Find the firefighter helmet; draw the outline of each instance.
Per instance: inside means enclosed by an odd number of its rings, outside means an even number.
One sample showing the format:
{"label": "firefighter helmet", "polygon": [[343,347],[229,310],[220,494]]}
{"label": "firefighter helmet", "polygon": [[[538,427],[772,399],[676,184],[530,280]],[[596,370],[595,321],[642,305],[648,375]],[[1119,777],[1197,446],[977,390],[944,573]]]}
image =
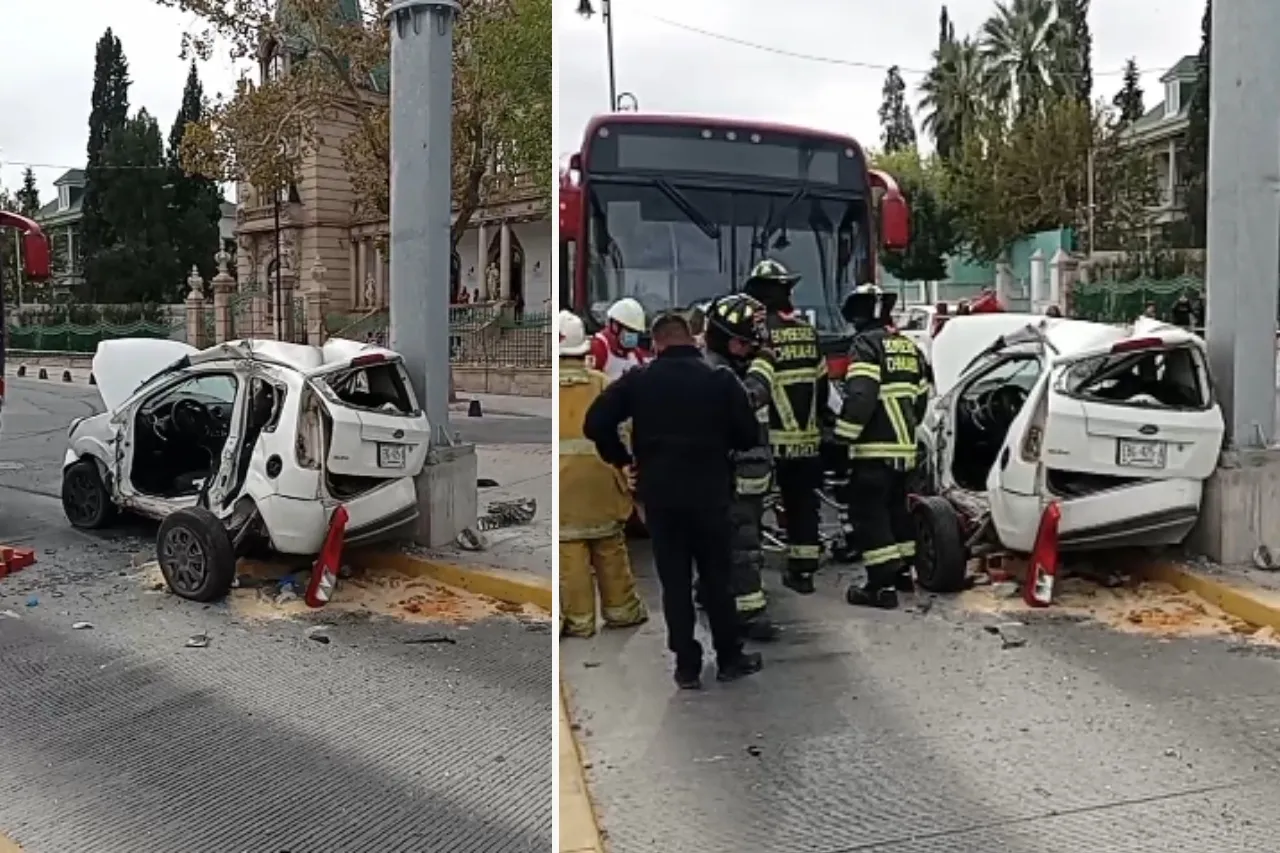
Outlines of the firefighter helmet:
{"label": "firefighter helmet", "polygon": [[581,319],[570,311],[564,310],[559,313],[557,320],[559,342],[558,349],[559,356],[572,358],[584,356],[590,349],[590,343],[585,332],[585,327]]}
{"label": "firefighter helmet", "polygon": [[606,314],[607,319],[617,323],[625,328],[635,332],[642,333],[646,331],[646,323],[644,307],[635,299],[628,296],[613,303],[609,308]]}
{"label": "firefighter helmet", "polygon": [[869,283],[856,286],[843,301],[841,313],[845,320],[855,324],[872,320],[887,322],[897,301],[897,294],[885,291],[876,284]]}
{"label": "firefighter helmet", "polygon": [[767,258],[758,262],[751,270],[746,283],[747,287],[760,284],[779,284],[789,287],[793,286],[800,281],[801,275],[790,272],[781,262]]}
{"label": "firefighter helmet", "polygon": [[706,324],[708,332],[714,331],[728,339],[736,338],[755,343],[761,343],[766,333],[765,325],[766,313],[765,306],[755,298],[743,293],[735,293],[717,298],[706,308]]}

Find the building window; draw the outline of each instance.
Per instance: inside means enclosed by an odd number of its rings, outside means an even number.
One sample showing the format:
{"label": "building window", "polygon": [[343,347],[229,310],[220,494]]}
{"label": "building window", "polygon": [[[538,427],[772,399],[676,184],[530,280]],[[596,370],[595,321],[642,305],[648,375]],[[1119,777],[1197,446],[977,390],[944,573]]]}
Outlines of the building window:
{"label": "building window", "polygon": [[66,211],[70,205],[70,190],[68,186],[63,185],[58,188],[58,207],[59,211]]}
{"label": "building window", "polygon": [[1177,80],[1166,83],[1165,113],[1166,117],[1173,117],[1180,111],[1180,86]]}

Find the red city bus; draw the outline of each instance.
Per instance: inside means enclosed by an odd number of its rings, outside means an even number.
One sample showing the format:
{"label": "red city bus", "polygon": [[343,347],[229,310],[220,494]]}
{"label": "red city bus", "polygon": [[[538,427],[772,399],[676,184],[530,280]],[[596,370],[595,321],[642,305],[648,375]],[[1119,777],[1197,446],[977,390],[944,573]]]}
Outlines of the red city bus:
{"label": "red city bus", "polygon": [[[18,214],[0,210],[0,240],[13,239],[5,229],[11,229],[17,232],[17,244],[19,248],[23,276],[29,281],[44,281],[50,277],[50,245],[47,237],[35,222]],[[4,277],[11,272],[0,263],[0,411],[2,411],[5,392],[4,375],[7,345],[7,324],[4,293]]]}
{"label": "red city bus", "polygon": [[[854,139],[834,133],[747,121],[616,112],[589,122],[581,149],[561,172],[559,192],[560,304],[575,311],[592,327],[599,326],[610,303],[627,295],[638,299],[650,315],[669,308],[687,308],[740,287],[754,263],[768,256],[803,276],[793,295],[796,307],[814,322],[833,371],[842,373],[851,331],[840,314],[841,301],[853,286],[876,281],[876,230],[885,249],[905,249],[908,237],[908,208],[894,180],[885,173],[868,168],[862,148]],[[879,222],[872,226],[878,194]]]}

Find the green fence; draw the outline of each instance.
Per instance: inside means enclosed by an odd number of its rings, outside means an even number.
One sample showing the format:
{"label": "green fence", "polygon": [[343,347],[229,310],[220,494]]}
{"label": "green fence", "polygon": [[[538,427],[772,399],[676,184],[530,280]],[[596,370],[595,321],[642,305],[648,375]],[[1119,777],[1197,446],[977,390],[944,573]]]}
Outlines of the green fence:
{"label": "green fence", "polygon": [[1182,294],[1203,299],[1204,282],[1200,277],[1185,275],[1168,279],[1139,278],[1129,281],[1104,281],[1085,284],[1078,283],[1072,286],[1070,312],[1072,317],[1100,322],[1117,323],[1131,323],[1144,312],[1148,304],[1155,304],[1157,317],[1169,320],[1174,304]]}
{"label": "green fence", "polygon": [[[473,305],[456,305],[449,308],[449,343],[451,363],[459,366],[549,368],[551,364],[551,317],[549,312],[523,312],[517,316],[508,305],[485,303]],[[362,341],[376,342],[384,345],[388,344],[389,316],[387,311],[381,310],[363,315],[334,315],[327,318],[327,325],[331,335]]]}
{"label": "green fence", "polygon": [[116,324],[100,323],[89,325],[66,323],[54,325],[8,325],[7,330],[7,347],[13,349],[65,352],[95,352],[100,341],[118,338],[143,337],[168,339],[174,338],[176,333],[185,331],[185,324],[168,325],[146,321],[139,321],[129,324]]}

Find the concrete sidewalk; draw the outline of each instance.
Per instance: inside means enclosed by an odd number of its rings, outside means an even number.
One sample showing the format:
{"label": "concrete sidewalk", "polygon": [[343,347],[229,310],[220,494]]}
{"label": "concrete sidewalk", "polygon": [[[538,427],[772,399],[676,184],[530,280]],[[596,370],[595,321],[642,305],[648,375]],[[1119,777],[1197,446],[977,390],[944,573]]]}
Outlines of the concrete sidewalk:
{"label": "concrete sidewalk", "polygon": [[480,401],[482,414],[493,414],[551,418],[555,401],[549,398],[458,392],[459,402],[450,404],[451,415],[466,415],[471,401]]}

